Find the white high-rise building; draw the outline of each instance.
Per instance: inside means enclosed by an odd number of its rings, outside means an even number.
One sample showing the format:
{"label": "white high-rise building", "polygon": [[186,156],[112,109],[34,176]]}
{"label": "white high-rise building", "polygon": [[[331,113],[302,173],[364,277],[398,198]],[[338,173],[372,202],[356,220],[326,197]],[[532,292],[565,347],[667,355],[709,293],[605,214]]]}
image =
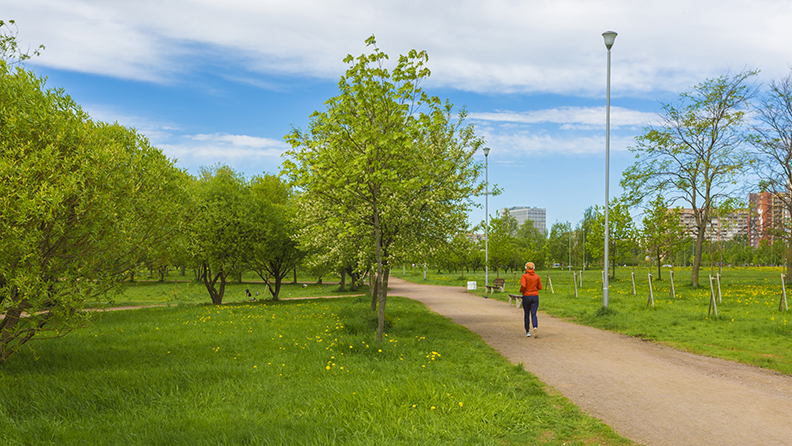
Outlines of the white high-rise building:
{"label": "white high-rise building", "polygon": [[546,224],[546,209],[542,208],[518,206],[499,210],[503,216],[507,213],[516,219],[518,225],[522,225],[528,218],[532,221],[535,228],[543,234],[547,235]]}

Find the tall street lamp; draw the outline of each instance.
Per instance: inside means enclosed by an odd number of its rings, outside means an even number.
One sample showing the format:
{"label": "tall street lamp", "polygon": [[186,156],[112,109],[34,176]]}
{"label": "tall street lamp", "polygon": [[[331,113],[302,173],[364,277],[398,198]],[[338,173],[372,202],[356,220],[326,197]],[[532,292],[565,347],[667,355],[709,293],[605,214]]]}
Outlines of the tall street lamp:
{"label": "tall street lamp", "polygon": [[609,153],[610,131],[610,90],[611,68],[611,49],[614,43],[617,33],[613,31],[607,31],[602,34],[607,51],[607,89],[606,112],[606,156],[605,179],[605,211],[604,234],[604,263],[603,290],[603,307],[608,309],[609,291],[609,267],[609,223],[608,219],[609,207]]}
{"label": "tall street lamp", "polygon": [[491,149],[488,147],[484,147],[483,152],[485,156],[485,288],[488,287],[488,155]]}

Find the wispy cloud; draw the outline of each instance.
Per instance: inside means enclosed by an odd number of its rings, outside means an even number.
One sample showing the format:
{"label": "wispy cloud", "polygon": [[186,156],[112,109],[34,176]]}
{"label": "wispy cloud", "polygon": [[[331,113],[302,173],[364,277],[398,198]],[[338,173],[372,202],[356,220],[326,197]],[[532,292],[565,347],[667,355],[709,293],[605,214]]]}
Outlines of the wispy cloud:
{"label": "wispy cloud", "polygon": [[[223,66],[264,75],[285,74],[334,79],[346,69],[341,60],[348,53],[355,55],[365,51],[363,40],[374,32],[382,48],[393,57],[412,48],[427,50],[431,57],[431,84],[476,92],[555,93],[602,97],[606,53],[600,34],[608,28],[620,32],[613,50],[613,79],[615,94],[679,91],[729,68],[759,68],[772,77],[788,71],[788,43],[792,38],[792,3],[773,0],[676,0],[654,1],[611,0],[607,8],[598,2],[579,0],[533,0],[529,2],[456,0],[431,0],[418,3],[354,0],[305,0],[297,2],[274,0],[171,0],[164,2],[140,2],[65,0],[27,0],[5,3],[3,15],[16,18],[25,42],[46,44],[48,50],[32,64],[150,82],[172,82],[177,74]],[[257,82],[249,77],[239,77],[245,82]],[[263,88],[273,86],[262,80]]]}
{"label": "wispy cloud", "polygon": [[194,172],[200,167],[219,163],[228,165],[245,174],[256,174],[267,170],[266,166],[279,165],[281,155],[289,148],[285,142],[272,139],[246,135],[237,135],[221,133],[208,134],[186,135],[175,138],[176,142],[157,145],[166,155],[179,160],[179,164]]}
{"label": "wispy cloud", "polygon": [[[504,123],[537,124],[557,124],[565,126],[569,129],[578,128],[582,129],[589,128],[600,128],[605,126],[605,106],[600,107],[563,107],[541,110],[521,112],[503,111],[479,113],[472,113],[468,116],[471,120]],[[644,126],[657,118],[656,114],[637,111],[619,107],[611,107],[611,125],[615,127],[624,126]]]}

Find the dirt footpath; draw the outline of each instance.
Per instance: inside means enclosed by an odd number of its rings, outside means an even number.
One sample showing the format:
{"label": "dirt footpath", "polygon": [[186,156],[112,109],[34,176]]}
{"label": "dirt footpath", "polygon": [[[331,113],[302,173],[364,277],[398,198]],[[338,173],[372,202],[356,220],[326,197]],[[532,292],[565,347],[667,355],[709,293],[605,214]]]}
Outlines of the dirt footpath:
{"label": "dirt footpath", "polygon": [[[418,285],[391,276],[389,280],[390,295],[407,297],[422,302],[432,310],[471,330],[513,363],[523,362],[526,369],[570,399],[583,410],[606,423],[621,435],[642,444],[663,446],[722,445],[792,445],[792,377],[776,372],[732,362],[685,353],[657,344],[560,320],[544,314],[539,315],[539,339],[526,338],[523,327],[522,309],[497,300],[480,298],[467,293],[462,288]],[[540,295],[540,309],[543,300],[553,298],[544,293]]]}

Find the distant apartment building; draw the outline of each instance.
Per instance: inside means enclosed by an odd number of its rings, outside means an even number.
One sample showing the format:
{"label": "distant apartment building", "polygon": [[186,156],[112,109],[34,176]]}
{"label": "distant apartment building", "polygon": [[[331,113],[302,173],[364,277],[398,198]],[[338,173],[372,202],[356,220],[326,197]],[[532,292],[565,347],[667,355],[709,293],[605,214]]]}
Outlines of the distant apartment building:
{"label": "distant apartment building", "polygon": [[546,209],[542,208],[515,206],[517,207],[505,208],[500,210],[501,215],[505,215],[507,213],[516,219],[518,225],[522,225],[525,221],[529,219],[533,222],[533,226],[543,234],[547,235],[546,222]]}
{"label": "distant apartment building", "polygon": [[[710,223],[705,230],[705,239],[711,242],[731,240],[735,235],[745,235],[749,233],[749,210],[736,210],[721,218],[717,216],[713,217]],[[696,224],[693,209],[682,209],[681,222],[691,236],[696,236]]]}
{"label": "distant apartment building", "polygon": [[783,196],[779,194],[774,194],[770,192],[762,193],[749,193],[749,242],[752,247],[758,247],[760,240],[766,240],[772,244],[776,232],[785,228],[785,221],[788,221],[790,217],[789,213],[784,204]]}

